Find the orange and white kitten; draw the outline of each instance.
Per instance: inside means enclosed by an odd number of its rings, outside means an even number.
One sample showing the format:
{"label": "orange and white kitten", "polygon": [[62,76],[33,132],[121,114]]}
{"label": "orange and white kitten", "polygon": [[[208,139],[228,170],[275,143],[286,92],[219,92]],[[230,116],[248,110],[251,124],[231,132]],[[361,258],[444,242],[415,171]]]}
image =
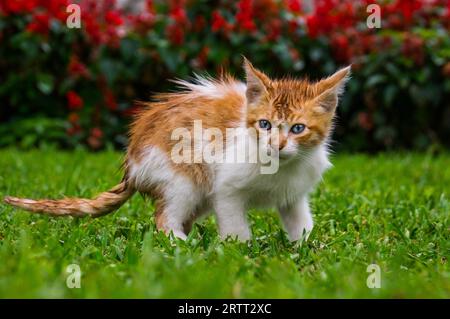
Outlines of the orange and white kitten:
{"label": "orange and white kitten", "polygon": [[[125,174],[120,184],[92,199],[67,198],[59,200],[35,200],[6,197],[4,202],[30,211],[58,216],[102,216],[118,208],[136,192],[151,196],[156,202],[155,220],[158,229],[185,239],[197,217],[215,211],[221,237],[237,237],[241,240],[248,240],[251,235],[246,216],[247,209],[256,207],[277,208],[290,239],[297,240],[308,236],[314,226],[308,202],[308,194],[320,179],[322,174],[330,165],[327,156],[327,141],[333,125],[333,120],[339,97],[349,76],[350,67],[339,70],[331,76],[317,82],[311,82],[305,79],[271,79],[245,59],[246,84],[225,75],[218,80],[198,77],[194,82],[176,81],[185,89],[179,92],[157,95],[157,101],[149,103],[132,124],[130,141],[125,161]],[[228,128],[255,129],[257,133],[248,141],[279,157],[279,169],[272,174],[261,174],[261,161],[228,162],[182,161],[173,161],[173,151],[179,141],[173,138],[173,131],[182,127],[189,133],[194,130],[194,122],[200,122],[204,129],[215,128],[225,135]],[[184,143],[191,146],[197,142],[198,136],[186,134]],[[225,143],[221,152],[227,153],[237,148],[236,143]],[[257,144],[258,135],[265,136],[262,143]],[[276,139],[272,133],[277,133]]]}

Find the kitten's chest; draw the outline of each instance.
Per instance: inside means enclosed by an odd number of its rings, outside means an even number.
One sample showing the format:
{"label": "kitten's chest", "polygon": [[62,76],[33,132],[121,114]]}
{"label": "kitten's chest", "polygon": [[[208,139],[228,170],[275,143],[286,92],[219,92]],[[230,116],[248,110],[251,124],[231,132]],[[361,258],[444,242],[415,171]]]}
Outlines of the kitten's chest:
{"label": "kitten's chest", "polygon": [[298,166],[294,167],[289,167],[285,169],[281,168],[277,174],[267,175],[262,174],[258,176],[248,184],[244,191],[246,193],[249,205],[255,207],[265,207],[284,206],[288,204],[293,203],[303,194],[308,193],[320,178],[320,173],[315,171],[310,167],[305,167]]}
{"label": "kitten's chest", "polygon": [[248,208],[285,206],[294,203],[301,197],[310,192],[320,179],[324,171],[331,165],[327,157],[326,150],[323,146],[311,153],[304,159],[290,162],[284,165],[280,165],[275,174],[262,174],[258,164],[225,165],[218,168],[216,176],[214,191],[218,193],[233,194],[244,199],[246,201]]}

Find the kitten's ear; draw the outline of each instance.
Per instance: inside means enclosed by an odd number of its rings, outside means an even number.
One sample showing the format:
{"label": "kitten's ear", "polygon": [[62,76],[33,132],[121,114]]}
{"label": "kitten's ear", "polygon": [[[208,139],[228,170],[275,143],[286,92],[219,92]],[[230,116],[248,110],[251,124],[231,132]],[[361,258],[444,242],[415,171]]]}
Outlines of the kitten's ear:
{"label": "kitten's ear", "polygon": [[246,94],[248,105],[258,102],[261,97],[266,93],[268,88],[270,85],[270,79],[262,72],[253,67],[253,65],[244,57],[243,65],[246,75],[246,81],[247,85]]}
{"label": "kitten's ear", "polygon": [[339,96],[343,93],[346,83],[350,77],[351,66],[348,66],[342,69],[341,69],[329,77],[324,79],[320,81],[316,84],[317,94],[315,100],[317,103],[316,111],[320,113],[334,112],[337,106]]}

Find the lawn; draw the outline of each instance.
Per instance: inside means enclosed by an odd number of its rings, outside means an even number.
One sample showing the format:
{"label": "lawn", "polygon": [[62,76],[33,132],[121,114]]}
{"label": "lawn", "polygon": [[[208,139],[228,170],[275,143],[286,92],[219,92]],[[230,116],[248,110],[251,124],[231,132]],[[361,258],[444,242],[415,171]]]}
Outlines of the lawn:
{"label": "lawn", "polygon": [[[54,218],[26,213],[0,204],[0,297],[26,297],[61,298],[65,297],[154,298],[168,297],[181,298],[224,297],[265,298],[365,298],[450,297],[450,213],[450,154],[435,156],[422,154],[385,154],[374,156],[345,154],[332,156],[333,166],[312,196],[311,204],[315,219],[315,227],[308,242],[303,245],[290,243],[281,228],[275,212],[250,212],[254,240],[248,243],[218,240],[214,218],[210,217],[196,226],[186,242],[172,241],[156,231],[152,215],[153,204],[136,195],[115,213],[99,219]],[[90,153],[85,152],[33,151],[1,150],[0,155],[0,196],[13,195],[32,197],[92,196],[116,184],[121,178],[119,170],[121,155],[114,152]],[[66,267],[71,264],[78,264],[82,271],[81,288],[68,289]],[[366,284],[369,264],[378,264],[381,270],[381,289],[369,289]]]}

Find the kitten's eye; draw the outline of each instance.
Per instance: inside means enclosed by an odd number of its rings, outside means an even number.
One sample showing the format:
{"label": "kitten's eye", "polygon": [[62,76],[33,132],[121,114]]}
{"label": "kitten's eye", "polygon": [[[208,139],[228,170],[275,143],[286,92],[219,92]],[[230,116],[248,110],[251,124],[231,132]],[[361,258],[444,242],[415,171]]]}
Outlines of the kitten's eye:
{"label": "kitten's eye", "polygon": [[299,134],[303,132],[305,128],[305,125],[303,124],[294,124],[291,128],[291,132],[294,134]]}
{"label": "kitten's eye", "polygon": [[267,130],[270,130],[272,126],[271,127],[271,123],[268,120],[262,119],[260,121],[259,119],[259,124],[260,128]]}

